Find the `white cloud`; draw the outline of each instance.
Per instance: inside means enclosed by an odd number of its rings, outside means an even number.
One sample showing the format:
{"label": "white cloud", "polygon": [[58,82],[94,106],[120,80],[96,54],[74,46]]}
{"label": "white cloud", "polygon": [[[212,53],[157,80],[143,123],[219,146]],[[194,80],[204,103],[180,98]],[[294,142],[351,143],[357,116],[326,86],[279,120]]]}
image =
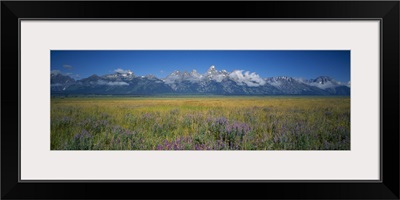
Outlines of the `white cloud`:
{"label": "white cloud", "polygon": [[113,86],[119,86],[130,85],[128,83],[124,82],[109,82],[108,85]]}
{"label": "white cloud", "polygon": [[73,73],[66,73],[59,70],[51,70],[51,75],[59,75],[68,76],[72,78],[79,78],[79,75],[78,74],[74,75]]}
{"label": "white cloud", "polygon": [[71,69],[74,68],[70,65],[65,64],[64,63],[63,68],[69,69]]}
{"label": "white cloud", "polygon": [[115,72],[124,74],[132,72],[129,70],[124,70],[120,68],[117,69],[113,71]]}
{"label": "white cloud", "polygon": [[109,82],[102,80],[98,80],[97,83],[98,85],[102,85],[115,86],[120,86],[129,85],[128,83],[120,81],[110,82]]}
{"label": "white cloud", "polygon": [[337,84],[330,82],[329,82],[322,84],[315,82],[311,83],[309,83],[310,86],[314,86],[319,88],[322,89],[332,88],[336,86]]}
{"label": "white cloud", "polygon": [[293,79],[301,83],[303,83],[307,84],[308,82],[309,81],[303,78],[294,77]]}
{"label": "white cloud", "polygon": [[264,80],[257,74],[255,72],[251,73],[248,71],[246,71],[243,75],[243,71],[245,70],[235,70],[229,74],[229,77],[234,80],[239,84],[241,85],[246,84],[247,86],[254,87],[265,85],[266,81]]}
{"label": "white cloud", "polygon": [[62,86],[64,85],[59,83],[55,83],[50,85],[52,86],[50,87],[55,87]]}
{"label": "white cloud", "polygon": [[51,70],[51,74],[58,75],[56,74],[61,74],[63,73],[59,70]]}
{"label": "white cloud", "polygon": [[213,76],[213,80],[215,80],[217,82],[222,82],[222,81],[225,77],[225,75],[223,74],[220,74]]}

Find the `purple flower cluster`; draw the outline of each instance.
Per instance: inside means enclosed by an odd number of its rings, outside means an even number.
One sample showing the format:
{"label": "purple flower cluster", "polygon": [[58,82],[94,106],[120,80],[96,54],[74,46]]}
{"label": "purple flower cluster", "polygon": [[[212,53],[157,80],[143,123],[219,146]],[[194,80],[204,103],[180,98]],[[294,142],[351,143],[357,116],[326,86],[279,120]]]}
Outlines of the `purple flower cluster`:
{"label": "purple flower cluster", "polygon": [[208,123],[212,125],[210,126],[225,126],[228,122],[227,118],[223,117],[219,117],[215,118],[211,117],[208,117],[207,120]]}
{"label": "purple flower cluster", "polygon": [[235,121],[235,122],[227,124],[225,128],[225,131],[229,134],[234,134],[232,133],[243,135],[247,134],[251,131],[251,127],[246,123],[242,123],[242,122]]}
{"label": "purple flower cluster", "polygon": [[137,132],[133,131],[132,131],[128,129],[126,129],[118,125],[116,125],[111,128],[111,133],[116,134],[122,134],[127,136],[132,135],[133,135]]}
{"label": "purple flower cluster", "polygon": [[248,123],[236,121],[230,122],[224,117],[221,117],[217,118],[208,118],[208,121],[210,125],[210,130],[213,135],[214,135],[218,142],[217,143],[216,149],[241,149],[240,144],[241,144],[243,140],[245,135],[249,134],[252,130],[252,128]]}
{"label": "purple flower cluster", "polygon": [[87,126],[91,124],[97,120],[94,118],[87,118],[83,120],[78,123],[79,126]]}
{"label": "purple flower cluster", "polygon": [[194,147],[195,150],[213,150],[212,146],[211,145],[201,144],[195,144]]}
{"label": "purple flower cluster", "polygon": [[252,129],[250,125],[244,122],[235,121],[231,122],[229,122],[227,118],[223,117],[219,117],[217,118],[208,118],[208,121],[210,125],[210,131],[215,135],[216,139],[226,142],[230,149],[234,147],[235,143],[240,142],[242,141],[244,136],[251,132]]}
{"label": "purple flower cluster", "polygon": [[100,132],[105,129],[109,126],[109,121],[107,120],[99,120],[95,121],[95,122],[91,124],[90,130],[92,130],[96,132]]}
{"label": "purple flower cluster", "polygon": [[71,124],[72,123],[72,119],[70,117],[66,116],[61,116],[63,117],[54,120],[54,124],[57,126],[67,126]]}
{"label": "purple flower cluster", "polygon": [[198,122],[200,121],[202,117],[201,114],[197,113],[193,114],[189,113],[190,114],[186,114],[184,118],[185,122],[189,124],[191,123]]}
{"label": "purple flower cluster", "polygon": [[77,125],[79,125],[86,128],[87,129],[95,132],[99,132],[104,129],[108,127],[109,127],[110,124],[108,120],[98,120],[94,118],[88,118],[82,121]]}
{"label": "purple flower cluster", "polygon": [[225,125],[229,122],[228,121],[225,117],[220,117],[215,119],[215,124],[218,125]]}
{"label": "purple flower cluster", "polygon": [[84,129],[81,129],[83,130],[79,133],[75,134],[74,139],[76,140],[80,140],[85,139],[93,137],[92,136],[89,132]]}
{"label": "purple flower cluster", "polygon": [[225,142],[222,140],[217,140],[217,148],[215,149],[221,150],[226,148],[227,147]]}
{"label": "purple flower cluster", "polygon": [[193,139],[190,137],[180,137],[172,141],[164,140],[163,144],[158,144],[156,150],[183,150],[188,149],[192,146],[193,142]]}

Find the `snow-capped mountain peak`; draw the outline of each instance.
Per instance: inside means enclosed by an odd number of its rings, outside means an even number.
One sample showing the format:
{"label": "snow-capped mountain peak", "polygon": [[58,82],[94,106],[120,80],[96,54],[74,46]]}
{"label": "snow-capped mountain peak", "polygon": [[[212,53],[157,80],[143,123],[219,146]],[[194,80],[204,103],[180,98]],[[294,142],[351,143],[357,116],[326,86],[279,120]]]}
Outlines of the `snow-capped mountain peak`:
{"label": "snow-capped mountain peak", "polygon": [[321,84],[325,84],[331,82],[335,82],[333,79],[327,76],[320,76],[318,77],[311,82],[313,82]]}
{"label": "snow-capped mountain peak", "polygon": [[192,70],[190,73],[191,76],[194,76],[197,77],[201,75],[196,71],[198,70]]}
{"label": "snow-capped mountain peak", "polygon": [[338,82],[330,77],[326,76],[320,76],[318,77],[309,81],[309,85],[317,87],[323,89],[335,87],[341,84],[338,83]]}
{"label": "snow-capped mountain peak", "polygon": [[314,79],[309,79],[295,78],[288,76],[282,76],[266,78],[261,78],[256,72],[252,72],[241,70],[234,70],[230,72],[226,70],[218,71],[215,66],[211,66],[205,73],[201,74],[195,70],[189,71],[174,71],[163,79],[159,79],[153,75],[140,76],[136,77],[132,71],[119,69],[115,70],[115,73],[100,76],[94,75],[76,81],[70,77],[60,73],[51,73],[51,85],[52,91],[63,93],[96,94],[140,94],[169,93],[173,92],[185,94],[218,94],[241,95],[350,95],[350,82],[339,82],[328,76],[320,76]]}
{"label": "snow-capped mountain peak", "polygon": [[218,71],[213,64],[207,71],[206,75],[204,76],[206,76],[208,80],[212,81],[221,82],[226,78],[228,74],[226,70]]}
{"label": "snow-capped mountain peak", "polygon": [[109,74],[102,76],[103,78],[110,79],[131,79],[135,77],[135,74],[130,70],[116,70],[115,73],[111,74]]}
{"label": "snow-capped mountain peak", "polygon": [[218,70],[216,70],[215,66],[211,66],[207,71],[207,75],[212,75],[210,76],[214,75],[217,75],[219,73]]}
{"label": "snow-capped mountain peak", "polygon": [[277,76],[279,77],[274,77],[270,80],[275,81],[293,81],[295,80],[291,77],[285,76]]}
{"label": "snow-capped mountain peak", "polygon": [[186,79],[192,82],[197,82],[201,81],[204,77],[203,75],[197,72],[197,70],[192,70],[186,77]]}

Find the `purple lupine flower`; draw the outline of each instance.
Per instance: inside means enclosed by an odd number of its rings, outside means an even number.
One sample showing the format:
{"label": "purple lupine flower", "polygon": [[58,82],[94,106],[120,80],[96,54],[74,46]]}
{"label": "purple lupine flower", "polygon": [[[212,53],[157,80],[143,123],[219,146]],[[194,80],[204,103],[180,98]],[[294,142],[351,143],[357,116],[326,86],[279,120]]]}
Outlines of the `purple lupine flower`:
{"label": "purple lupine flower", "polygon": [[92,136],[89,132],[84,129],[83,128],[81,132],[74,135],[74,139],[76,140],[81,139],[91,138]]}
{"label": "purple lupine flower", "polygon": [[232,123],[227,125],[225,129],[227,133],[230,133],[235,132],[237,134],[242,134],[244,135],[251,131],[251,127],[246,123],[243,123],[241,122],[236,121]]}
{"label": "purple lupine flower", "polygon": [[218,125],[223,125],[227,124],[228,120],[224,117],[220,117],[215,119],[215,124]]}
{"label": "purple lupine flower", "polygon": [[166,139],[164,140],[163,145],[161,145],[157,146],[157,150],[163,150],[161,149],[168,150],[183,150],[189,147],[188,146],[188,145],[193,143],[193,139],[190,137],[186,137],[182,136],[182,137],[177,138],[174,140],[169,141]]}
{"label": "purple lupine flower", "polygon": [[226,124],[225,131],[229,134],[231,134],[233,130],[233,124],[228,124],[227,126]]}
{"label": "purple lupine flower", "polygon": [[101,126],[103,126],[107,127],[109,125],[109,121],[107,120],[101,120],[100,123]]}
{"label": "purple lupine flower", "polygon": [[81,135],[78,133],[74,135],[74,140],[76,140],[80,139]]}

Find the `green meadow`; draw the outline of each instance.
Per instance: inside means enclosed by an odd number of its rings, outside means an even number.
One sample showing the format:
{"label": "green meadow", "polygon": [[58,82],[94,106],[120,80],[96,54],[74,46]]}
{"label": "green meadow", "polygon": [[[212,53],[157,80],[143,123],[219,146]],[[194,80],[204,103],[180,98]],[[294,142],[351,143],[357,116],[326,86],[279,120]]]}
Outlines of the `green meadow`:
{"label": "green meadow", "polygon": [[56,97],[51,98],[51,150],[350,150],[350,97],[217,97],[72,97],[64,98]]}

